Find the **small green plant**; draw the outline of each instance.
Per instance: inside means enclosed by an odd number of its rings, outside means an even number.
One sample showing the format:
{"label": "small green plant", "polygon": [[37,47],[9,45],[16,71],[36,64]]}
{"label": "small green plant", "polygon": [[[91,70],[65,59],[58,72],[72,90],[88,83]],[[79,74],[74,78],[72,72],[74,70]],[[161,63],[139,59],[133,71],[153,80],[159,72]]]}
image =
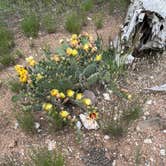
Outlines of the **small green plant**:
{"label": "small green plant", "polygon": [[26,15],[21,23],[21,26],[22,30],[27,37],[36,37],[38,36],[39,28],[40,26],[38,17],[34,14],[30,14],[32,15]]}
{"label": "small green plant", "polygon": [[68,15],[66,19],[65,26],[66,30],[70,32],[70,33],[74,33],[79,34],[82,28],[82,22],[83,24],[82,19],[78,14],[79,13],[73,12],[72,13]]}
{"label": "small green plant", "polygon": [[16,116],[16,118],[19,124],[20,128],[24,131],[28,133],[34,133],[35,131],[35,127],[34,118],[32,114],[33,113],[26,111],[28,112],[22,111],[21,113],[17,113]]}
{"label": "small green plant", "polygon": [[9,84],[9,87],[11,91],[15,93],[19,93],[23,88],[22,84],[19,84],[21,83],[16,80],[10,80],[8,84]]}
{"label": "small green plant", "polygon": [[4,26],[1,26],[0,29],[0,63],[4,65],[5,66],[11,65],[10,64],[15,62],[14,55],[13,57],[11,53],[14,46],[14,39],[13,35],[9,29],[8,31],[8,28]]}
{"label": "small green plant", "polygon": [[94,22],[97,29],[101,29],[103,26],[103,17],[102,13],[97,13],[94,18]]}
{"label": "small green plant", "polygon": [[50,13],[46,15],[42,18],[42,27],[49,33],[55,33],[57,29],[57,21],[55,17]]}
{"label": "small green plant", "polygon": [[50,151],[46,148],[39,148],[37,149],[33,149],[30,156],[30,162],[27,163],[26,166],[64,166],[64,159],[61,153],[59,153],[56,151],[55,150],[51,151]]}
{"label": "small green plant", "polygon": [[81,7],[80,7],[82,10],[87,12],[88,11],[92,10],[92,9],[94,5],[93,0],[85,0],[81,3]]}

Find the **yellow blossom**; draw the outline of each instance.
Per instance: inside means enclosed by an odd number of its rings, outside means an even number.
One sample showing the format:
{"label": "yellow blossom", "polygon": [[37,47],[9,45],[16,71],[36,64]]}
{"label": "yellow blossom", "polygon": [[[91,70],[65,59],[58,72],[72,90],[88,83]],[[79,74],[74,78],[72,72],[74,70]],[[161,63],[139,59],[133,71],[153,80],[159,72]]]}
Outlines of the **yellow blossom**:
{"label": "yellow blossom", "polygon": [[59,90],[57,89],[52,89],[50,92],[51,96],[52,96],[56,97],[59,93]]}
{"label": "yellow blossom", "polygon": [[88,98],[84,98],[83,100],[83,104],[87,105],[88,106],[92,104],[91,100]]}
{"label": "yellow blossom", "polygon": [[65,94],[62,92],[60,93],[59,94],[60,98],[64,99],[65,98]]}
{"label": "yellow blossom", "polygon": [[78,37],[78,35],[77,34],[73,34],[71,38],[72,40],[76,40]]}
{"label": "yellow blossom", "polygon": [[102,59],[102,55],[100,54],[98,55],[96,55],[95,60],[96,61],[101,61]]}
{"label": "yellow blossom", "polygon": [[132,99],[132,95],[130,94],[127,95],[128,100],[131,100]]}
{"label": "yellow blossom", "polygon": [[44,78],[44,76],[42,76],[39,72],[36,77],[37,82],[38,81]]}
{"label": "yellow blossom", "polygon": [[74,40],[76,39],[72,40],[71,39],[70,43],[72,47],[76,47],[78,44],[78,40]]}
{"label": "yellow blossom", "polygon": [[35,66],[36,64],[36,62],[32,56],[31,56],[27,58],[26,59],[27,63],[31,66]]}
{"label": "yellow blossom", "polygon": [[83,47],[83,50],[88,51],[89,49],[89,44],[85,44]]}
{"label": "yellow blossom", "polygon": [[68,112],[64,110],[60,112],[60,116],[65,119],[69,116],[69,112]]}
{"label": "yellow blossom", "polygon": [[76,100],[81,100],[83,96],[83,94],[81,93],[77,93],[76,98]]}
{"label": "yellow blossom", "polygon": [[51,111],[53,107],[54,106],[50,103],[44,103],[42,107],[43,109],[43,110],[47,111]]}
{"label": "yellow blossom", "polygon": [[68,54],[69,56],[72,55],[73,50],[72,50],[70,47],[66,49],[67,56]]}
{"label": "yellow blossom", "polygon": [[59,62],[60,61],[60,57],[57,55],[55,55],[50,59],[56,62]]}
{"label": "yellow blossom", "polygon": [[72,55],[75,56],[79,53],[78,52],[75,48],[73,51],[72,49]]}
{"label": "yellow blossom", "polygon": [[73,97],[75,92],[73,90],[69,89],[68,91],[67,89],[67,96],[69,97]]}

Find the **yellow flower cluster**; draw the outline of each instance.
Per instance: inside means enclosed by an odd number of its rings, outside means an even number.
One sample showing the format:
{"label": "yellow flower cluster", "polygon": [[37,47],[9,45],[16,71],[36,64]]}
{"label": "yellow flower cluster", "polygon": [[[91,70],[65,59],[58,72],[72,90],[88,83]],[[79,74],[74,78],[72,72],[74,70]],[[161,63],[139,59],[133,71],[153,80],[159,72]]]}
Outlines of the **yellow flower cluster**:
{"label": "yellow flower cluster", "polygon": [[27,58],[26,59],[26,60],[28,64],[28,65],[32,66],[32,67],[36,65],[36,62],[32,56],[31,56]]}
{"label": "yellow flower cluster", "polygon": [[73,49],[69,47],[66,49],[66,54],[69,56],[74,56],[78,55],[78,51],[75,49]]}
{"label": "yellow flower cluster", "polygon": [[59,90],[57,89],[52,89],[50,92],[51,96],[64,99],[66,97],[64,93],[63,92],[59,92]]}
{"label": "yellow flower cluster", "polygon": [[64,119],[65,119],[69,116],[69,112],[68,112],[64,110],[63,109],[60,113],[60,116]]}
{"label": "yellow flower cluster", "polygon": [[16,72],[18,73],[20,82],[22,83],[26,83],[28,80],[28,72],[24,67],[20,65],[16,65],[15,68]]}
{"label": "yellow flower cluster", "polygon": [[51,111],[53,109],[53,105],[50,103],[44,103],[42,107],[44,111],[45,110],[47,112]]}

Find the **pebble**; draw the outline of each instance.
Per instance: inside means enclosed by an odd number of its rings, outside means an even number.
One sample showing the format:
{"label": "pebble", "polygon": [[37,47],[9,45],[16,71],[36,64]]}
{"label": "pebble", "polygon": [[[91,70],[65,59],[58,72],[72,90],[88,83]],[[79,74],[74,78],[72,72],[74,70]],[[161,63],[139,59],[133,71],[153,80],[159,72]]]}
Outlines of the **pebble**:
{"label": "pebble", "polygon": [[110,95],[108,93],[104,93],[103,95],[105,100],[110,101],[111,99],[110,100]]}
{"label": "pebble", "polygon": [[163,133],[166,133],[166,130],[163,130]]}
{"label": "pebble", "polygon": [[56,141],[52,140],[48,140],[48,150],[51,151],[56,148]]}
{"label": "pebble", "polygon": [[161,149],[160,152],[161,157],[162,156],[166,156],[166,150],[165,149]]}
{"label": "pebble", "polygon": [[146,103],[146,104],[151,105],[153,101],[152,100],[148,100]]}
{"label": "pebble", "polygon": [[109,140],[110,138],[110,136],[106,135],[104,136],[104,140]]}
{"label": "pebble", "polygon": [[81,129],[82,125],[80,121],[77,121],[76,125],[79,130]]}
{"label": "pebble", "polygon": [[14,127],[14,129],[17,129],[19,127],[19,123],[17,122],[15,122]]}
{"label": "pebble", "polygon": [[144,142],[146,144],[151,144],[152,142],[152,140],[150,139],[145,139]]}
{"label": "pebble", "polygon": [[37,122],[35,122],[35,128],[38,129],[40,128],[40,124]]}
{"label": "pebble", "polygon": [[13,147],[17,146],[17,141],[16,140],[12,140],[8,147],[11,148],[15,148]]}

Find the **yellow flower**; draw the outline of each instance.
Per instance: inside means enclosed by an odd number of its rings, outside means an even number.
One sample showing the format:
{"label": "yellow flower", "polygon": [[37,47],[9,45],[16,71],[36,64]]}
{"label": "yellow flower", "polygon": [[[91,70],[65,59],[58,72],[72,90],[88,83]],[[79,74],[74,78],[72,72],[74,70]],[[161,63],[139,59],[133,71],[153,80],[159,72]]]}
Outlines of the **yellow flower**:
{"label": "yellow flower", "polygon": [[69,97],[73,97],[75,92],[73,90],[69,89],[68,91],[67,89],[67,96]]}
{"label": "yellow flower", "polygon": [[38,81],[44,78],[44,76],[42,76],[39,72],[36,77],[37,82]]}
{"label": "yellow flower", "polygon": [[72,55],[73,50],[72,50],[70,47],[66,49],[67,56],[68,54],[69,56]]}
{"label": "yellow flower", "polygon": [[55,89],[52,89],[50,92],[51,96],[52,96],[56,97],[59,93],[59,90]]}
{"label": "yellow flower", "polygon": [[73,34],[71,38],[72,40],[76,40],[78,38],[77,34]]}
{"label": "yellow flower", "polygon": [[83,104],[87,105],[88,106],[92,104],[91,100],[88,98],[84,98],[83,100]]}
{"label": "yellow flower", "polygon": [[17,72],[17,73],[21,72],[19,71],[25,68],[21,65],[15,65],[15,69]]}
{"label": "yellow flower", "polygon": [[53,107],[54,106],[50,103],[44,103],[42,107],[43,109],[43,110],[47,111],[51,111]]}
{"label": "yellow flower", "polygon": [[68,117],[69,114],[70,113],[64,110],[60,112],[60,116],[65,119]]}
{"label": "yellow flower", "polygon": [[83,47],[83,50],[88,51],[89,49],[89,44],[85,44]]}
{"label": "yellow flower", "polygon": [[130,94],[127,95],[128,100],[131,100],[132,99],[132,95]]}
{"label": "yellow flower", "polygon": [[56,62],[59,62],[60,61],[60,57],[57,55],[55,55],[50,59]]}
{"label": "yellow flower", "polygon": [[26,59],[27,63],[31,66],[35,66],[36,64],[36,62],[32,56],[31,56],[27,58]]}
{"label": "yellow flower", "polygon": [[71,39],[70,43],[72,47],[76,47],[78,44],[78,40],[74,40],[76,39],[72,40]]}
{"label": "yellow flower", "polygon": [[79,53],[78,52],[75,48],[72,52],[72,55],[75,56]]}
{"label": "yellow flower", "polygon": [[59,94],[60,98],[64,99],[65,98],[65,94],[62,92]]}
{"label": "yellow flower", "polygon": [[81,93],[77,93],[76,98],[76,100],[81,100],[83,96],[83,94]]}
{"label": "yellow flower", "polygon": [[100,54],[98,55],[96,55],[95,60],[96,61],[101,61],[102,59],[102,55]]}
{"label": "yellow flower", "polygon": [[89,118],[93,120],[98,119],[98,113],[96,111],[92,111],[94,112],[89,113]]}

